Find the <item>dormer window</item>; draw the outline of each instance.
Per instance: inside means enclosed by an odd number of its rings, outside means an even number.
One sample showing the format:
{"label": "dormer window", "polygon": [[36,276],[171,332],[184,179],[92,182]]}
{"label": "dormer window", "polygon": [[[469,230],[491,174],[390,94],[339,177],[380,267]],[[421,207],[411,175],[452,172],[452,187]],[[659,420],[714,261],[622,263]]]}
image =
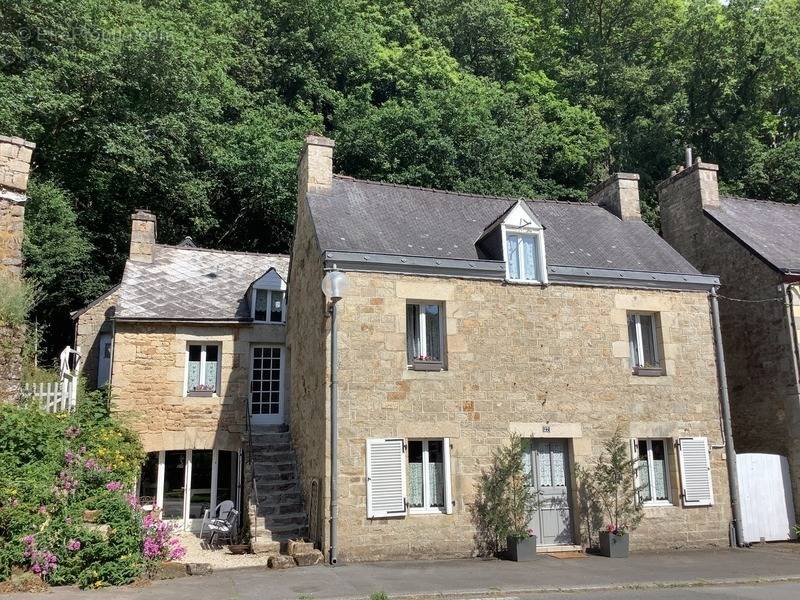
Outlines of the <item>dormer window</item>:
{"label": "dormer window", "polygon": [[285,292],[278,290],[256,289],[254,291],[255,299],[254,320],[258,322],[280,323],[284,322],[285,304]]}
{"label": "dormer window", "polygon": [[507,274],[509,280],[541,281],[539,270],[538,234],[506,231],[506,238]]}
{"label": "dormer window", "polygon": [[500,222],[503,257],[506,265],[506,278],[509,282],[547,284],[547,279],[544,240],[544,229],[526,203],[519,200],[504,216]]}
{"label": "dormer window", "polygon": [[267,323],[284,323],[286,319],[286,301],[287,297],[285,280],[273,269],[271,269],[251,284],[249,301],[251,308],[251,317],[254,322]]}

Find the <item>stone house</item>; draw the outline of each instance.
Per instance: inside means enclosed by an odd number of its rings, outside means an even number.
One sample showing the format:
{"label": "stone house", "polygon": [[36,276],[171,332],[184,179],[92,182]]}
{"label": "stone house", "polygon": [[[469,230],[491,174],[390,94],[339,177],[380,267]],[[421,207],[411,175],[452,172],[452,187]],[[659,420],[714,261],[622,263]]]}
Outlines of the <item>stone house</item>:
{"label": "stone house", "polygon": [[727,365],[733,432],[737,452],[778,454],[788,458],[796,517],[800,521],[800,389],[798,321],[800,313],[800,206],[728,196],[720,193],[717,179],[718,165],[698,161],[675,173],[658,187],[663,234],[666,240],[698,269],[721,275],[720,318]]}
{"label": "stone house", "polygon": [[[285,536],[304,535],[305,516],[298,509],[299,496],[289,494],[294,472],[284,420],[288,387],[285,369],[288,362],[285,329],[288,256],[216,251],[196,247],[189,238],[175,247],[156,243],[156,215],[141,209],[133,214],[130,252],[121,283],[74,314],[76,347],[84,357],[83,372],[91,386],[111,385],[112,407],[140,437],[148,457],[139,482],[139,495],[162,508],[163,516],[192,531],[200,527],[205,509],[230,499],[247,512],[250,528],[260,527],[260,541],[272,548],[269,532]],[[255,455],[258,451],[283,478],[282,497],[271,495],[270,481],[264,482],[261,499],[283,514],[259,515],[251,480],[263,475]]]}
{"label": "stone house", "polygon": [[[22,267],[22,249],[25,205],[27,198],[27,190],[31,159],[35,144],[18,137],[0,136],[0,278],[20,278]],[[0,403],[14,401],[19,397],[22,371],[22,361],[21,350],[24,340],[24,329],[0,322]]]}
{"label": "stone house", "polygon": [[[358,180],[333,174],[333,140],[307,137],[298,172],[298,208],[289,277],[288,340],[290,363],[289,423],[315,543],[339,561],[470,556],[481,543],[470,509],[481,472],[490,465],[492,452],[516,432],[525,439],[525,457],[544,502],[531,524],[546,551],[572,549],[586,543],[585,518],[576,495],[575,468],[592,460],[618,427],[631,442],[645,518],[631,540],[637,550],[728,545],[731,516],[709,295],[719,279],[701,273],[640,220],[637,175],[617,174],[593,191],[589,204],[493,197]],[[332,454],[331,312],[319,284],[331,269],[345,273],[349,288],[335,305],[338,355],[335,388],[338,392],[335,459]],[[335,549],[327,525],[332,516],[336,521]],[[330,494],[333,475],[338,491]]]}

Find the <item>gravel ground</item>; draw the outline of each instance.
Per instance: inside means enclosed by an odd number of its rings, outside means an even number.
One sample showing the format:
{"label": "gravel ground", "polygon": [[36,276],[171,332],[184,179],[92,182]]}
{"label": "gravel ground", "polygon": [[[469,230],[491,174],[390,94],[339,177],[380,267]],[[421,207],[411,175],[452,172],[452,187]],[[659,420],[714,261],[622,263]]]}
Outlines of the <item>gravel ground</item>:
{"label": "gravel ground", "polygon": [[179,562],[186,563],[209,563],[215,571],[226,569],[261,566],[266,567],[268,555],[262,554],[257,555],[253,554],[234,555],[229,552],[226,546],[209,549],[207,540],[201,541],[197,535],[188,532],[184,532],[177,535],[187,552],[184,558]]}

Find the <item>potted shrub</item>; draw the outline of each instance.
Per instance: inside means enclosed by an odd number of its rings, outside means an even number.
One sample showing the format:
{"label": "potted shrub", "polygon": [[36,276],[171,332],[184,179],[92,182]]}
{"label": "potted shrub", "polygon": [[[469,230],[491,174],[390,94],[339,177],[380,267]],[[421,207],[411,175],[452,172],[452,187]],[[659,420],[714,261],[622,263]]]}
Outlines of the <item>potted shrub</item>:
{"label": "potted shrub", "polygon": [[595,513],[595,520],[603,519],[607,523],[604,530],[599,533],[600,554],[612,558],[624,558],[628,557],[629,541],[629,533],[640,523],[642,516],[641,506],[637,504],[634,477],[635,460],[631,456],[618,428],[612,437],[604,443],[604,450],[591,469],[577,469],[579,483],[583,488],[582,493],[589,501],[589,509]]}
{"label": "potted shrub", "polygon": [[505,547],[505,558],[516,561],[528,561],[536,558],[536,533],[528,526],[537,508],[538,495],[534,492],[530,473],[526,471],[523,461],[523,446],[521,438],[517,435],[512,435],[509,445],[494,451],[491,468],[482,474],[475,503],[472,508],[479,534],[483,539],[479,540],[485,551],[498,554]]}

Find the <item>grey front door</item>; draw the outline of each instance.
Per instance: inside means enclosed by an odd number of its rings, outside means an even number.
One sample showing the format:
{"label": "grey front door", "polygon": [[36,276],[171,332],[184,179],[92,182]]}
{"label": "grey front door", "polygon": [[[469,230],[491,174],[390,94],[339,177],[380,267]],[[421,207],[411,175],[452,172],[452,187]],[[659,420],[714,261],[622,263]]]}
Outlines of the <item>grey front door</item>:
{"label": "grey front door", "polygon": [[572,512],[570,500],[569,462],[567,441],[562,439],[533,439],[529,445],[529,456],[527,461],[532,471],[532,478],[534,489],[538,494],[539,507],[534,515],[530,525],[537,537],[537,544],[542,546],[557,545],[573,545],[572,520]]}

